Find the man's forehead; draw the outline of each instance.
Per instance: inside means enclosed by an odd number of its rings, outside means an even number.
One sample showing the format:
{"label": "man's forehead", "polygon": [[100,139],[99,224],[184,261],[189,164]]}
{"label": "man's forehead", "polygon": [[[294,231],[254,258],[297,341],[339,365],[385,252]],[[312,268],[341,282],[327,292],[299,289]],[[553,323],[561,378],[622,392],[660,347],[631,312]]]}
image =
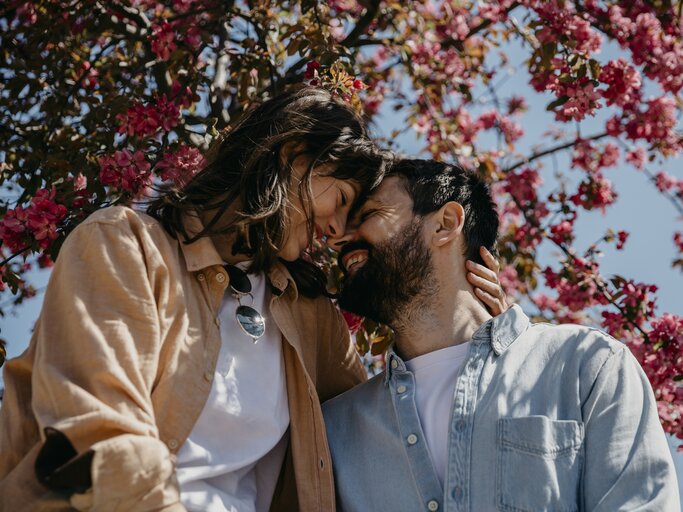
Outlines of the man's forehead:
{"label": "man's forehead", "polygon": [[366,202],[380,203],[384,206],[399,206],[407,200],[411,200],[402,183],[400,178],[396,176],[391,176],[384,179],[368,198]]}

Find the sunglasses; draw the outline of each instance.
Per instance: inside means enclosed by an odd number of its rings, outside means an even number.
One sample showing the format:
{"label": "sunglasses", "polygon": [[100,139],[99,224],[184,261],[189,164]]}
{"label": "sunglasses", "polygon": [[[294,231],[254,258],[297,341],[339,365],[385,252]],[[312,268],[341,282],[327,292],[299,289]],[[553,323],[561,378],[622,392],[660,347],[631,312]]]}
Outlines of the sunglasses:
{"label": "sunglasses", "polygon": [[255,344],[263,335],[265,331],[265,321],[263,317],[257,310],[250,306],[242,305],[240,300],[245,296],[250,296],[253,304],[252,286],[247,274],[238,267],[231,265],[226,265],[225,268],[229,277],[229,285],[231,293],[237,300],[239,305],[236,309],[236,318],[244,333],[251,337]]}

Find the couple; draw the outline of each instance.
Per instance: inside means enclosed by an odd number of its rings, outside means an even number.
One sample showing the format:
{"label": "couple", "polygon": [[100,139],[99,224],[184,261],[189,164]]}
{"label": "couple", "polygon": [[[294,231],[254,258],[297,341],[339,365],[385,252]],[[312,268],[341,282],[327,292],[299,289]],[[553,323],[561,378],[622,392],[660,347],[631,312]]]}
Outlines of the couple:
{"label": "couple", "polygon": [[[498,220],[485,185],[461,169],[429,161],[401,161],[391,165],[383,182],[387,157],[368,140],[364,125],[351,108],[321,89],[306,88],[276,97],[250,112],[221,142],[209,165],[181,190],[168,192],[150,205],[147,215],[120,206],[95,213],[69,236],[58,259],[29,349],[5,368],[6,394],[0,414],[0,510],[336,510],[471,510],[678,509],[678,496],[672,465],[649,384],[624,346],[589,328],[532,325],[517,306],[492,319],[480,299],[496,314],[503,310],[494,273],[466,258],[494,263],[482,247],[493,248]],[[366,379],[341,315],[325,295],[325,275],[300,257],[315,237],[338,249],[347,276],[339,301],[344,307],[387,323],[396,330],[396,345],[387,355],[387,372],[341,395]]]}

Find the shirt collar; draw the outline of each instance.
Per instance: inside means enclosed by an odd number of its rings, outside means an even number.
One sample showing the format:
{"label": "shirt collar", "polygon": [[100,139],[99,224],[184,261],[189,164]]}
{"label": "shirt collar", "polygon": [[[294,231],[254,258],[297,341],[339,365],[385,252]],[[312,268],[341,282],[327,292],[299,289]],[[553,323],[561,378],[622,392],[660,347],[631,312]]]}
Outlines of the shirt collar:
{"label": "shirt collar", "polygon": [[[499,356],[506,351],[509,347],[527,328],[530,322],[527,316],[518,305],[514,305],[503,313],[490,319],[483,324],[476,330],[471,339],[472,344],[478,345],[484,343],[490,343],[492,350]],[[385,384],[391,378],[394,372],[399,373],[407,371],[405,362],[395,353],[393,345],[387,351],[386,361]]]}
{"label": "shirt collar", "polygon": [[[180,245],[186,264],[187,271],[197,272],[211,266],[218,265],[223,266],[224,262],[210,237],[204,236],[191,243],[185,243],[181,240]],[[271,285],[277,290],[276,295],[280,295],[289,289],[295,301],[298,297],[298,292],[295,281],[283,263],[277,260],[273,266],[267,274]],[[203,227],[201,221],[196,214],[190,213],[183,216],[183,223],[187,233],[190,238],[202,231]]]}

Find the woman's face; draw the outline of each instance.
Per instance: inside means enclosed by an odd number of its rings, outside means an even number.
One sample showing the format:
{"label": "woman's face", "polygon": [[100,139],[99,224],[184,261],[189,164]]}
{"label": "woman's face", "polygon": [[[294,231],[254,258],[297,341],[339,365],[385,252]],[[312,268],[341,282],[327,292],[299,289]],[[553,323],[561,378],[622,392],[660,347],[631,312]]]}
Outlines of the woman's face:
{"label": "woman's face", "polygon": [[306,210],[302,206],[302,201],[298,193],[298,182],[305,173],[308,162],[303,158],[297,158],[294,163],[294,181],[291,191],[290,201],[293,207],[290,217],[289,228],[283,246],[278,255],[288,261],[293,261],[299,258],[303,251],[308,248],[311,242],[309,238],[309,228],[305,212],[308,211],[312,217],[314,238],[320,240],[323,236],[337,238],[344,235],[349,211],[360,191],[360,185],[353,180],[342,180],[329,176],[334,168],[324,165],[314,168],[311,180],[311,199],[312,203]]}

